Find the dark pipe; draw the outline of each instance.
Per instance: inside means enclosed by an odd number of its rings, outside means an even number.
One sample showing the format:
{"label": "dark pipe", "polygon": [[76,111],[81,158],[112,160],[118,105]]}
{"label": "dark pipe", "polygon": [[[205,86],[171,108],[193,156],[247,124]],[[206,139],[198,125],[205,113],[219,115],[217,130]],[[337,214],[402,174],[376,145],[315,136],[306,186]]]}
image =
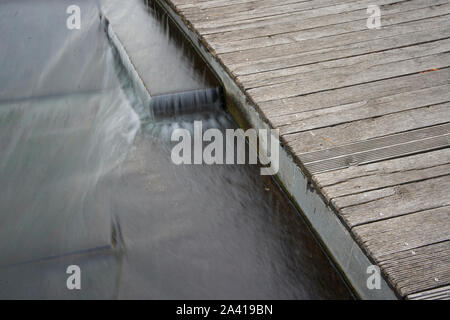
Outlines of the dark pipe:
{"label": "dark pipe", "polygon": [[210,88],[206,89],[203,89],[169,94],[156,96],[152,96],[150,104],[150,112],[152,113],[155,120],[170,117],[174,117],[188,114],[218,111],[224,108],[224,96],[222,88]]}

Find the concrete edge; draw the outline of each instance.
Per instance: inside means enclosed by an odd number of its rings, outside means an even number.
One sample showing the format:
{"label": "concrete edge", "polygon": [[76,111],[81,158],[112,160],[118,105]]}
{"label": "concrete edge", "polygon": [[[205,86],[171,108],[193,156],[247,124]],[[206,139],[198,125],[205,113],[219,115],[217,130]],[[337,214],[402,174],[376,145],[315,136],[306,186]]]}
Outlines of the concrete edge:
{"label": "concrete edge", "polygon": [[[366,269],[373,264],[332,209],[327,205],[321,195],[311,188],[307,177],[296,164],[292,156],[284,148],[280,149],[280,168],[277,178],[286,192],[300,209],[313,231],[321,242],[337,267],[359,298],[363,299],[394,300],[399,299],[383,277],[381,277],[381,289],[371,289],[367,288],[367,280],[369,276]],[[202,42],[198,34],[189,28],[178,13],[164,0],[155,0],[169,15],[176,24],[192,43],[194,47],[216,74],[224,86],[228,103],[238,110],[231,110],[234,116],[236,111],[245,119],[237,119],[241,126],[243,120],[247,121],[251,127],[258,129],[270,129],[270,127],[261,117],[254,106],[223,67],[208,50]]]}
{"label": "concrete edge", "polygon": [[106,32],[111,44],[118,53],[120,60],[124,66],[125,69],[132,81],[135,89],[138,91],[137,93],[142,100],[144,106],[150,106],[151,96],[149,89],[146,86],[132,62],[125,48],[120,40],[114,31],[107,17],[103,16],[106,21]]}

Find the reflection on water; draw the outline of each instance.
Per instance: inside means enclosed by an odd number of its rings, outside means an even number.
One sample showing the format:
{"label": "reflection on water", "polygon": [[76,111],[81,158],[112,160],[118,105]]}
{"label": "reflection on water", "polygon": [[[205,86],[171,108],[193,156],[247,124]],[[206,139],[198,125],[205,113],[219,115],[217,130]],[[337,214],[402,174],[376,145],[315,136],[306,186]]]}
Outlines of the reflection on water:
{"label": "reflection on water", "polygon": [[[1,34],[0,57],[16,66],[0,70],[0,225],[0,298],[178,298],[348,298],[349,294],[295,210],[270,178],[259,176],[259,167],[240,165],[214,165],[174,166],[170,159],[170,133],[177,127],[190,128],[194,119],[204,119],[203,128],[236,128],[228,113],[220,110],[199,115],[195,114],[140,123],[145,106],[130,94],[130,85],[114,58],[114,52],[109,46],[97,7],[90,1],[80,1],[87,28],[81,33],[72,33],[64,28],[55,28],[61,21],[65,24],[65,9],[71,1],[57,0],[34,1],[16,0],[0,2],[0,28],[10,28],[8,34]],[[82,291],[69,291],[66,287],[66,267],[72,264],[79,265],[82,271]],[[46,15],[45,23],[26,20],[35,18],[35,12]]]}

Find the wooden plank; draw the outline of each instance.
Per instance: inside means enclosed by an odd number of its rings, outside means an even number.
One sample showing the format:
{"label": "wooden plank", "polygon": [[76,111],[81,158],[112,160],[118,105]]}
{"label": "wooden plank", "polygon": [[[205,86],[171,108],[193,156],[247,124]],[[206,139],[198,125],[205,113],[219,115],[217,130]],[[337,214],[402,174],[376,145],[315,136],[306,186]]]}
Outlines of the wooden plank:
{"label": "wooden plank", "polygon": [[208,1],[195,4],[181,5],[176,7],[184,14],[189,15],[198,15],[200,14],[206,17],[209,16],[215,16],[217,15],[230,17],[232,14],[246,12],[250,10],[268,8],[274,8],[291,4],[308,1],[309,0],[282,0],[284,1],[276,0],[261,0],[257,1],[251,0],[220,0],[216,1]]}
{"label": "wooden plank", "polygon": [[[219,8],[223,7],[240,5],[245,4],[255,3],[255,0],[217,0],[195,1],[182,1],[179,3],[180,0],[171,1],[177,5],[177,9],[186,14],[191,12],[190,10],[202,11],[209,8]],[[269,0],[270,3],[274,0]],[[293,0],[294,2],[299,0]]]}
{"label": "wooden plank", "polygon": [[250,3],[254,3],[254,0],[216,0],[194,1],[186,1],[182,0],[181,3],[177,3],[181,0],[172,1],[181,12],[186,13],[188,9],[204,10],[208,8],[213,8],[231,6],[242,4]]}
{"label": "wooden plank", "polygon": [[315,182],[320,189],[329,200],[340,197],[402,184],[424,180],[444,175],[450,171],[450,147],[444,149],[406,157],[359,166],[353,166],[343,170],[316,174],[313,178]]}
{"label": "wooden plank", "polygon": [[311,163],[304,165],[310,174],[334,171],[340,169],[347,168],[353,166],[368,164],[384,160],[421,153],[450,146],[450,134],[434,137],[427,139],[414,141],[371,150],[341,157]]}
{"label": "wooden plank", "polygon": [[[205,27],[201,26],[197,26],[197,30],[203,35],[234,31],[237,30],[243,30],[247,28],[260,27],[273,25],[281,23],[287,23],[293,20],[298,20],[298,15],[301,15],[305,10],[301,10],[275,15],[269,16],[250,19],[247,19],[222,23],[213,24]],[[344,0],[340,1],[334,0],[329,0],[325,6],[331,6],[334,4],[341,4],[349,2],[354,2],[359,0]],[[291,3],[297,2],[299,1],[286,2],[285,0],[281,5]],[[311,3],[311,0],[306,0]],[[259,1],[258,4],[259,7]]]}
{"label": "wooden plank", "polygon": [[374,259],[378,260],[382,256],[407,250],[411,250],[450,239],[450,207],[447,206],[385,220],[367,224],[353,228],[352,230],[357,240],[369,253]]}
{"label": "wooden plank", "polygon": [[335,125],[399,112],[443,103],[450,101],[450,85],[446,84],[441,86],[423,89],[394,95],[356,103],[341,105],[334,107],[306,112],[292,116],[284,125],[279,126],[280,134],[288,134],[294,132],[306,131]]}
{"label": "wooden plank", "polygon": [[323,71],[312,72],[308,75],[304,75],[303,79],[251,89],[247,91],[254,101],[259,102],[267,101],[308,94],[322,91],[329,90],[386,79],[422,72],[432,69],[438,69],[450,66],[450,53],[441,53],[434,55],[421,57],[379,65],[375,65],[363,72],[358,73],[352,72],[352,67],[329,69],[326,72],[327,78]]}
{"label": "wooden plank", "polygon": [[369,29],[343,34],[330,36],[326,36],[316,39],[304,40],[292,43],[281,45],[276,45],[256,48],[227,53],[219,54],[218,57],[228,66],[233,69],[238,66],[245,65],[253,61],[255,62],[278,57],[284,57],[301,53],[309,52],[313,54],[320,50],[339,48],[343,46],[351,44],[364,46],[368,40],[383,39],[398,35],[404,35],[408,37],[425,30],[439,29],[439,27],[447,26],[449,22],[449,18],[446,14],[442,16],[432,17],[425,19],[421,19],[379,29],[375,32]]}
{"label": "wooden plank", "polygon": [[[299,16],[290,16],[290,19],[277,19],[276,21],[264,23],[260,21],[253,23],[242,24],[240,29],[223,32],[217,32],[213,33],[202,30],[201,31],[205,39],[212,42],[221,42],[221,43],[260,37],[270,36],[331,25],[336,25],[347,22],[362,20],[367,20],[367,1],[350,2],[346,6],[346,12],[316,16],[317,17],[306,18]],[[401,12],[424,8],[430,6],[448,3],[448,0],[413,0],[406,2],[402,0],[384,0],[376,2],[381,8],[383,16]]]}
{"label": "wooden plank", "polygon": [[387,276],[389,280],[403,297],[422,291],[444,286],[450,282],[450,264],[447,262],[450,255],[450,240],[443,242],[411,250],[390,254],[380,257],[378,261],[383,271]]}
{"label": "wooden plank", "polygon": [[[323,8],[330,12],[337,12],[346,10],[346,6],[338,3],[347,2],[352,2],[356,0],[314,0],[312,1],[299,1],[292,3],[284,4],[274,7],[269,7],[259,8],[257,5],[253,10],[237,11],[233,10],[227,14],[223,14],[221,8],[209,10],[205,13],[201,12],[189,15],[189,20],[196,25],[197,28],[211,27],[211,25],[222,26],[244,21],[273,17],[280,17],[298,12],[310,12],[317,8]],[[364,1],[368,4],[368,0],[361,0]]]}
{"label": "wooden plank", "polygon": [[341,215],[350,227],[385,219],[393,217],[450,205],[450,199],[448,196],[450,193],[450,175],[439,177],[417,182],[409,183],[392,187],[335,198],[332,203],[335,207],[339,209]]}
{"label": "wooden plank", "polygon": [[[295,10],[284,13],[254,18],[246,17],[225,22],[217,20],[217,16],[221,13],[214,14],[209,16],[202,21],[195,21],[193,24],[198,32],[203,36],[212,35],[219,33],[230,32],[241,30],[245,32],[246,29],[252,29],[252,32],[259,29],[264,29],[269,30],[273,28],[277,28],[277,25],[292,25],[293,31],[297,28],[292,23],[293,21],[309,23],[308,20],[320,17],[324,20],[331,19],[329,24],[333,23],[333,15],[344,14],[350,14],[354,11],[366,8],[370,3],[364,0],[324,0],[322,5],[318,5],[318,1],[309,1],[310,10]],[[379,3],[380,7],[383,11],[392,9],[391,5],[405,2],[405,0],[392,0],[396,2]],[[212,24],[210,19],[215,20]],[[433,0],[424,0],[427,1],[435,1]],[[263,32],[260,30],[257,32]],[[191,17],[191,15],[186,16]]]}
{"label": "wooden plank", "polygon": [[427,30],[416,32],[410,36],[401,35],[368,41],[363,44],[360,43],[347,45],[339,47],[319,50],[312,52],[305,52],[292,55],[260,60],[256,62],[250,61],[239,64],[242,66],[230,66],[233,73],[238,76],[247,75],[258,73],[308,65],[313,64],[317,64],[320,62],[327,62],[338,59],[348,58],[400,48],[415,45],[421,44],[433,41],[446,39],[450,33],[450,23],[442,25],[434,30]]}
{"label": "wooden plank", "polygon": [[[254,48],[285,44],[312,39],[354,32],[359,32],[367,29],[366,23],[367,19],[362,20],[353,21],[340,24],[315,28],[271,36],[236,41],[223,43],[219,42],[208,42],[212,49],[218,54],[249,49]],[[382,25],[383,28],[402,23],[434,17],[441,16],[450,13],[450,4],[443,4],[437,9],[431,7],[398,13],[383,16]]]}
{"label": "wooden plank", "polygon": [[[367,4],[359,1],[345,4],[346,10],[330,14],[328,8],[323,8],[307,11],[303,11],[277,19],[258,20],[239,24],[239,29],[235,24],[233,30],[223,31],[219,28],[213,32],[206,30],[201,31],[206,39],[211,42],[228,42],[268,36],[272,36],[292,32],[324,26],[353,21],[360,20],[364,18],[367,19]],[[386,3],[390,4],[400,2],[403,0],[382,0],[384,5]],[[443,0],[424,0],[427,1],[445,1]],[[317,15],[311,15],[314,11]],[[422,8],[426,6],[421,5]],[[341,3],[338,4],[342,7]]]}
{"label": "wooden plank", "polygon": [[447,68],[439,70],[409,75],[367,83],[312,94],[260,103],[259,107],[270,120],[274,127],[278,127],[282,125],[295,114],[305,112],[338,106],[341,105],[361,102],[410,91],[417,90],[449,83],[450,79],[450,68]]}
{"label": "wooden plank", "polygon": [[377,138],[360,141],[354,143],[346,144],[336,147],[308,153],[299,154],[304,164],[306,164],[349,155],[357,153],[386,147],[430,138],[449,134],[450,130],[450,123],[446,123],[441,125],[427,127],[415,130],[413,130],[391,135],[387,135]]}
{"label": "wooden plank", "polygon": [[446,286],[438,288],[420,292],[415,294],[408,295],[407,298],[409,300],[450,300],[450,286]]}
{"label": "wooden plank", "polygon": [[441,124],[448,123],[450,119],[450,103],[444,103],[444,104],[401,112],[371,119],[360,120],[345,124],[304,132],[282,136],[283,140],[293,152],[299,155],[304,153],[322,150],[380,137]]}
{"label": "wooden plank", "polygon": [[302,80],[306,78],[313,77],[318,73],[323,74],[348,74],[348,68],[357,74],[362,73],[381,66],[383,64],[391,64],[398,61],[408,60],[445,52],[450,51],[450,39],[443,39],[435,41],[422,43],[384,51],[371,53],[333,60],[309,64],[295,67],[285,68],[254,74],[239,76],[238,79],[245,87],[249,89],[268,86],[295,81]]}

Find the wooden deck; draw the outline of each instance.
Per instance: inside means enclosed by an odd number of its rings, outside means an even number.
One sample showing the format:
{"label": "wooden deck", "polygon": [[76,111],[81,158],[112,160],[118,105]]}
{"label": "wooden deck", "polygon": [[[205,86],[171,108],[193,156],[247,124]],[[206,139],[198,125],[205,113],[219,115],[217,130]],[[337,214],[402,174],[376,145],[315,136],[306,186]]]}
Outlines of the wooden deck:
{"label": "wooden deck", "polygon": [[[371,261],[379,265],[386,280],[399,297],[415,299],[434,298],[449,298],[450,270],[450,20],[450,0],[258,0],[165,0],[182,19],[188,28],[197,34],[203,45],[234,80],[268,125],[280,129],[281,141],[327,204],[332,208]],[[366,23],[368,16],[367,7],[374,4],[381,8],[382,29],[368,29]]]}

